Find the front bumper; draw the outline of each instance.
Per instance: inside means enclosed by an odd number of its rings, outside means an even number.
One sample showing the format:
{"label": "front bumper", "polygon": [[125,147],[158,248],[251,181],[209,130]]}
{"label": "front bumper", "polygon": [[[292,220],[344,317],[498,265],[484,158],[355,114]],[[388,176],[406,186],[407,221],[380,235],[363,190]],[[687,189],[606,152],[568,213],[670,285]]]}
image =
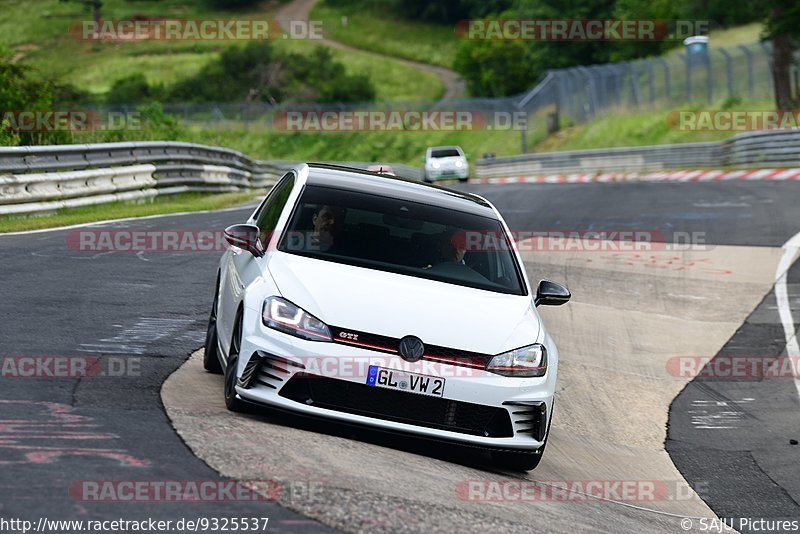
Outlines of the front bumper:
{"label": "front bumper", "polygon": [[448,179],[464,179],[469,177],[469,167],[448,167],[446,168],[441,168],[437,169],[427,168],[425,170],[425,175],[429,180]]}
{"label": "front bumper", "polygon": [[[278,332],[261,328],[258,334],[243,337],[236,392],[246,401],[306,415],[422,437],[493,449],[532,451],[541,448],[547,429],[555,385],[552,370],[542,378],[509,378],[474,369],[424,360],[411,364],[394,355],[340,344],[307,341]],[[442,398],[367,385],[370,365],[444,378],[445,384]]]}

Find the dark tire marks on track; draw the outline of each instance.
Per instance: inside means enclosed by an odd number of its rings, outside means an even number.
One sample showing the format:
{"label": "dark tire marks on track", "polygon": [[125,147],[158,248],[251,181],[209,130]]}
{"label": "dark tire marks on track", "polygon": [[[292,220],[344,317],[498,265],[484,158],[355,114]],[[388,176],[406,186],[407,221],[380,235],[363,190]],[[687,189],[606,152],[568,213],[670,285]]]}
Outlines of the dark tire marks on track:
{"label": "dark tire marks on track", "polygon": [[[0,426],[0,462],[23,462],[3,465],[0,474],[0,516],[36,520],[41,516],[57,519],[154,519],[169,520],[220,517],[269,517],[271,531],[324,531],[329,529],[269,502],[176,503],[82,502],[70,495],[69,488],[80,481],[129,480],[170,481],[222,480],[219,475],[194,456],[174,432],[161,404],[160,389],[163,382],[188,356],[191,351],[202,346],[219,253],[185,253],[155,252],[138,256],[130,251],[101,254],[69,250],[66,237],[75,230],[61,230],[26,235],[0,236],[0,258],[5,276],[0,279],[1,356],[61,355],[140,359],[140,376],[86,378],[82,379],[0,378],[0,421],[33,421],[19,426]],[[204,213],[103,224],[103,229],[174,230],[217,230],[247,217],[250,208],[233,211]],[[58,404],[85,425],[80,430],[42,425],[53,419],[43,402]],[[49,463],[36,463],[25,455],[42,451],[44,446],[57,456]],[[20,433],[31,428],[43,435],[33,437]]]}

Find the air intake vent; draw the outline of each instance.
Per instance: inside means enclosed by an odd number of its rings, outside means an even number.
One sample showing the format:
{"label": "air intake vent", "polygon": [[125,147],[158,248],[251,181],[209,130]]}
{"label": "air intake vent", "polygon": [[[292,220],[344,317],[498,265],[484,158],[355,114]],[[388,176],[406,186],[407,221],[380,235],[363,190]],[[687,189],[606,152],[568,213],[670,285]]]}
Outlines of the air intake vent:
{"label": "air intake vent", "polygon": [[547,421],[547,409],[546,404],[542,401],[507,401],[502,404],[510,407],[513,424],[516,434],[528,434],[538,441],[542,440],[545,434]]}
{"label": "air intake vent", "polygon": [[262,351],[258,351],[253,354],[248,362],[242,375],[238,382],[239,386],[248,389],[259,386],[263,386],[272,389],[279,389],[291,373],[290,367],[301,369],[305,368],[302,364],[296,363],[282,357],[268,354]]}

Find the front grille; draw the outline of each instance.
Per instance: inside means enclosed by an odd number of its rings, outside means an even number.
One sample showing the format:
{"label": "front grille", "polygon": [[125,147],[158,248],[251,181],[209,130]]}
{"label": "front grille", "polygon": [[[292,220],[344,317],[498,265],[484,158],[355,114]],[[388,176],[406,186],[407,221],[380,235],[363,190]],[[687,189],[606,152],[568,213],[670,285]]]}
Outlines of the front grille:
{"label": "front grille", "polygon": [[515,430],[517,434],[531,434],[538,442],[543,439],[546,431],[547,417],[547,411],[546,404],[542,401],[507,401],[502,404],[512,407],[511,413]]}
{"label": "front grille", "polygon": [[[335,342],[388,353],[397,354],[399,345],[400,339],[387,336],[330,326],[332,337]],[[466,367],[484,369],[493,356],[459,349],[425,344],[425,352],[422,359]]]}
{"label": "front grille", "polygon": [[514,437],[509,414],[505,409],[376,387],[363,384],[302,373],[298,373],[279,391],[280,396],[301,403],[362,416],[467,434],[488,437]]}

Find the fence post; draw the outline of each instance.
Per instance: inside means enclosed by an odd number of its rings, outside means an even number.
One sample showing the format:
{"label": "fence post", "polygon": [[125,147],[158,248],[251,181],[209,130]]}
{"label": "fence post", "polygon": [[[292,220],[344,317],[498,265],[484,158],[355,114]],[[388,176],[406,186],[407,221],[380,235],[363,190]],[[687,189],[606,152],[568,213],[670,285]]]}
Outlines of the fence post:
{"label": "fence post", "polygon": [[733,83],[733,78],[732,59],[730,55],[724,48],[720,48],[719,51],[725,59],[726,65],[726,71],[728,94],[729,98],[733,98],[734,94]]}
{"label": "fence post", "polygon": [[586,78],[587,82],[586,88],[587,86],[591,115],[593,117],[597,115],[599,106],[597,94],[597,88],[594,74],[589,68],[583,67],[579,67],[580,70]]}
{"label": "fence post", "polygon": [[691,102],[692,98],[692,85],[691,76],[692,72],[691,61],[688,54],[684,54],[680,56],[684,60],[686,67],[686,98],[687,102]]}
{"label": "fence post", "polygon": [[626,62],[625,65],[627,69],[631,85],[631,95],[633,103],[636,107],[639,107],[640,101],[638,87],[637,73],[633,62]]}
{"label": "fence post", "polygon": [[746,45],[739,45],[739,48],[743,50],[745,54],[747,62],[748,82],[748,94],[750,99],[752,99],[754,94],[754,84],[753,61],[752,53]]}
{"label": "fence post", "polygon": [[767,63],[768,70],[768,74],[767,79],[770,92],[774,92],[773,83],[774,67],[773,62],[772,51],[768,43],[764,42],[760,42],[761,46],[764,51]]}
{"label": "fence post", "polygon": [[664,68],[665,82],[665,96],[668,103],[672,101],[671,94],[671,70],[668,62],[662,57],[656,58],[661,62]]}

